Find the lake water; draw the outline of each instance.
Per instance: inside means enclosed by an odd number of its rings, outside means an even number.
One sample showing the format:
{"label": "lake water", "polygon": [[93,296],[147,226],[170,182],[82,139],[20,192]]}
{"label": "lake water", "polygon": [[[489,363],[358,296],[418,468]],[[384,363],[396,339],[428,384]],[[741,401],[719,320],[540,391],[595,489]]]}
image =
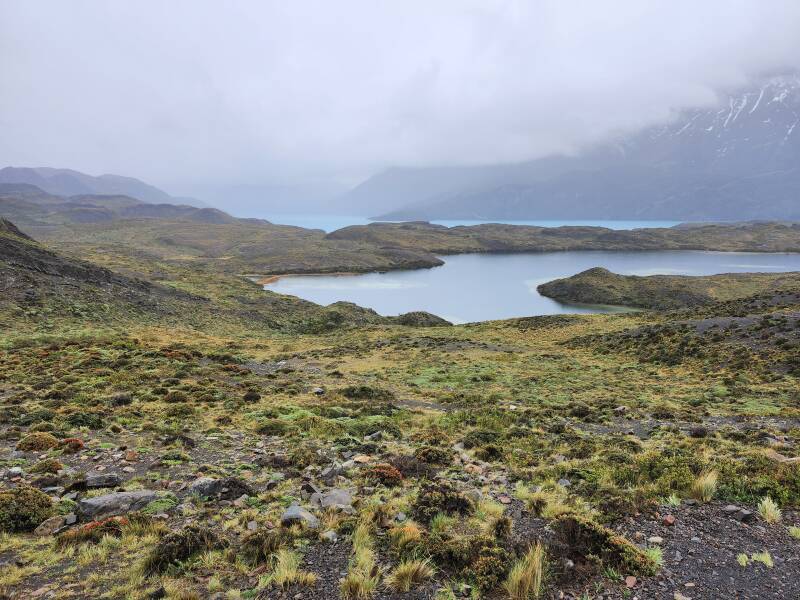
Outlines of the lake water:
{"label": "lake water", "polygon": [[386,316],[417,310],[428,311],[456,323],[560,313],[613,312],[619,308],[564,305],[539,295],[535,288],[541,283],[574,274],[593,267],[604,267],[616,273],[630,275],[675,274],[698,275],[738,272],[769,272],[800,271],[800,254],[772,254],[680,251],[635,252],[568,251],[564,252],[514,254],[466,254],[442,257],[446,264],[436,268],[347,276],[292,276],[282,278],[264,288],[277,292],[296,296],[324,305],[343,300],[373,309]]}
{"label": "lake water", "polygon": [[[510,221],[502,220],[490,221],[468,220],[437,220],[430,222],[450,227],[462,225],[474,225],[488,222],[519,225],[530,225],[546,227],[555,227],[567,225],[576,226],[580,225],[587,226],[607,227],[611,229],[624,230],[639,228],[670,227],[679,223],[678,221],[599,221],[595,220],[567,221],[540,220],[536,221]],[[313,229],[320,229],[329,232],[352,225],[364,225],[374,222],[363,216],[353,216],[314,214],[266,214],[258,216],[276,224],[293,225]]]}

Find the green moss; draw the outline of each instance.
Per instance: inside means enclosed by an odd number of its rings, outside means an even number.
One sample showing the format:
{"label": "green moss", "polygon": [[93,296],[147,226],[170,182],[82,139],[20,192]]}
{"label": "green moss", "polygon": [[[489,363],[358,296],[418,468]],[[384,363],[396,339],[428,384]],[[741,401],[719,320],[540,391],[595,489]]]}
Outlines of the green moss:
{"label": "green moss", "polygon": [[21,439],[16,446],[17,450],[26,452],[31,451],[39,452],[51,449],[57,446],[59,442],[57,438],[51,434],[46,432],[36,432],[28,435]]}
{"label": "green moss", "polygon": [[0,531],[13,532],[24,532],[32,530],[49,517],[54,515],[54,511],[50,497],[46,494],[36,489],[28,487],[18,487],[7,491],[0,491]]}

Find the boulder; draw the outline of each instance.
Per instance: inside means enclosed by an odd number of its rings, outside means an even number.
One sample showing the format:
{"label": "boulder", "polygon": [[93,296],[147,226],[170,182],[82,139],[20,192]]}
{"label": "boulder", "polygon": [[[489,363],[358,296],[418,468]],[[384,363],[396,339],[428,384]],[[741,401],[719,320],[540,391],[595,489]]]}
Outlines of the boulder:
{"label": "boulder", "polygon": [[330,508],[345,512],[352,512],[352,496],[348,491],[341,489],[334,489],[326,492],[313,494],[310,499],[311,503],[320,508]]}
{"label": "boulder", "polygon": [[207,477],[201,477],[193,482],[188,489],[189,493],[203,497],[221,500],[233,500],[245,495],[250,496],[256,495],[255,490],[247,483],[236,477],[228,477],[219,479]]}
{"label": "boulder", "polygon": [[62,527],[65,523],[65,518],[59,515],[58,516],[54,516],[47,519],[34,529],[34,534],[38,536],[49,536]]}
{"label": "boulder", "polygon": [[307,510],[294,503],[285,511],[281,517],[281,524],[284,526],[290,526],[296,524],[301,524],[312,529],[317,529],[319,526],[319,519]]}
{"label": "boulder", "polygon": [[92,519],[98,519],[121,514],[141,509],[157,498],[156,493],[150,490],[138,490],[140,491],[117,492],[97,497],[89,498],[81,500],[79,504],[79,510],[82,516]]}
{"label": "boulder", "polygon": [[91,489],[102,488],[111,488],[116,487],[122,484],[122,480],[120,476],[114,473],[97,473],[87,475],[85,482],[87,488]]}

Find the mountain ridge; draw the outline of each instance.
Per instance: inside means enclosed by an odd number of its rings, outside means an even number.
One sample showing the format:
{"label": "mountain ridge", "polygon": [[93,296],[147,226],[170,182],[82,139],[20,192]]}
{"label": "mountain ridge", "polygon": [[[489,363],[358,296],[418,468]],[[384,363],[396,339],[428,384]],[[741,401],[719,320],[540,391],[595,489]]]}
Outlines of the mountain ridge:
{"label": "mountain ridge", "polygon": [[[362,202],[367,194],[379,200],[387,182],[403,196],[405,206],[396,207],[400,199],[394,191],[387,196],[395,208],[384,211],[375,218],[391,220],[470,219],[621,219],[625,218],[695,220],[800,219],[800,204],[797,200],[800,181],[800,76],[792,74],[764,79],[759,84],[724,95],[717,106],[682,111],[677,119],[591,149],[575,157],[553,156],[526,163],[469,169],[396,170],[376,176],[355,189],[350,196]],[[452,174],[454,180],[442,181]]]}
{"label": "mountain ridge", "polygon": [[192,198],[177,198],[158,188],[133,177],[110,174],[94,176],[71,169],[44,167],[15,167],[10,166],[0,169],[0,184],[28,184],[33,185],[48,193],[59,196],[94,195],[126,195],[146,203],[173,204],[177,203],[194,205],[200,207],[208,207],[202,202]]}

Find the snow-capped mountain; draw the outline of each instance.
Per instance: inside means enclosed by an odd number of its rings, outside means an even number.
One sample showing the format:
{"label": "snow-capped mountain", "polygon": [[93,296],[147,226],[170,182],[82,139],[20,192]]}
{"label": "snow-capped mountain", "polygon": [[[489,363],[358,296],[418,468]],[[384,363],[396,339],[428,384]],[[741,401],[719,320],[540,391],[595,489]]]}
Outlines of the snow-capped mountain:
{"label": "snow-capped mountain", "polygon": [[[425,196],[425,185],[416,198],[408,198],[406,206],[382,216],[398,219],[469,218],[492,219],[658,219],[697,220],[800,219],[800,76],[792,74],[767,78],[754,87],[721,94],[717,106],[680,112],[672,121],[590,150],[576,158],[553,157],[520,165],[490,168],[480,181],[450,181],[444,193],[440,184],[434,193]],[[407,170],[402,175],[416,181],[437,180],[430,172]],[[380,194],[380,176],[366,187],[374,194]]]}

